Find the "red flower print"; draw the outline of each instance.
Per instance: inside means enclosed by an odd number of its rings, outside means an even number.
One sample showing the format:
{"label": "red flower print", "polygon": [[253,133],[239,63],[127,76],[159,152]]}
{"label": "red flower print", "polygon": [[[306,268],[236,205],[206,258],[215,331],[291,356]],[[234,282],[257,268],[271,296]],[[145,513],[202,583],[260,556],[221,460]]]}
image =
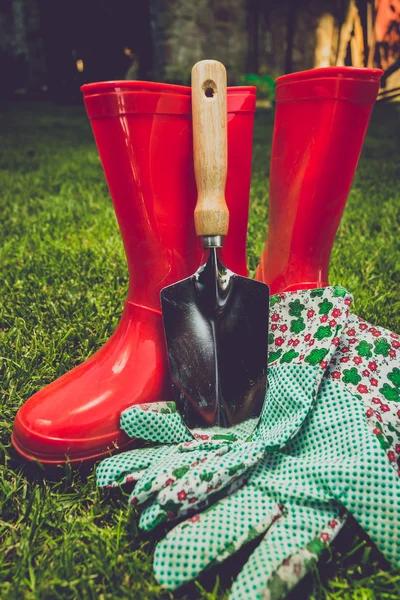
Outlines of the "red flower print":
{"label": "red flower print", "polygon": [[320,319],[320,322],[324,323],[328,320],[328,316],[327,315],[323,315]]}
{"label": "red flower print", "polygon": [[313,346],[315,344],[315,340],[311,340],[309,343],[309,346]]}
{"label": "red flower print", "polygon": [[300,342],[301,341],[297,339],[293,341],[293,346],[296,347]]}
{"label": "red flower print", "polygon": [[332,374],[332,378],[336,379],[340,379],[340,372],[338,371],[333,371]]}
{"label": "red flower print", "polygon": [[393,451],[389,451],[387,454],[388,458],[389,458],[390,462],[395,462],[396,458],[395,459],[395,455]]}
{"label": "red flower print", "polygon": [[351,300],[349,299],[345,299],[344,302],[345,305],[350,306],[351,304]]}
{"label": "red flower print", "polygon": [[382,422],[382,417],[378,414],[375,415],[377,420],[380,422]]}
{"label": "red flower print", "polygon": [[280,326],[280,328],[279,328],[281,332],[286,332],[288,328],[287,325],[283,324],[285,325]]}
{"label": "red flower print", "polygon": [[369,332],[374,333],[376,331],[375,327],[370,327],[368,330]]}
{"label": "red flower print", "polygon": [[337,337],[336,336],[333,340],[333,345],[338,346],[340,342],[339,338]]}
{"label": "red flower print", "polygon": [[310,309],[309,311],[308,309],[307,316],[308,318],[312,318],[314,316],[315,312],[314,310]]}
{"label": "red flower print", "polygon": [[370,381],[371,385],[376,387],[378,384],[378,380],[377,380],[373,378]]}
{"label": "red flower print", "polygon": [[359,329],[363,331],[367,329],[368,329],[368,328],[367,324],[363,323],[360,323],[359,325]]}
{"label": "red flower print", "polygon": [[280,346],[284,343],[284,339],[281,337],[280,337],[275,340],[275,344],[278,346]]}
{"label": "red flower print", "polygon": [[389,350],[388,354],[390,355],[388,356],[395,357],[396,357],[396,351],[392,349],[390,350]]}
{"label": "red flower print", "polygon": [[350,351],[351,350],[347,347],[343,347],[342,349],[341,347],[341,352],[344,353],[346,353]]}
{"label": "red flower print", "polygon": [[188,502],[190,503],[188,504],[192,504],[198,501],[198,498],[197,497],[193,497],[191,498],[190,498]]}
{"label": "red flower print", "polygon": [[392,347],[396,349],[400,348],[400,342],[396,341],[393,341],[391,345],[392,345]]}
{"label": "red flower print", "polygon": [[307,334],[304,338],[304,339],[307,343],[311,338],[311,334]]}
{"label": "red flower print", "polygon": [[173,482],[174,484],[174,479],[170,478],[166,480],[165,485],[166,486],[170,486]]}
{"label": "red flower print", "polygon": [[398,444],[395,446],[395,450],[397,454],[400,454],[400,444]]}
{"label": "red flower print", "polygon": [[325,532],[323,532],[322,534],[321,532],[320,539],[324,542],[328,542],[330,538],[329,534]]}
{"label": "red flower print", "polygon": [[338,525],[336,524],[338,524],[336,520],[332,520],[329,524],[329,527],[333,529]]}
{"label": "red flower print", "polygon": [[340,360],[341,363],[345,363],[349,361],[350,359],[350,357],[346,356],[348,357],[342,357]]}
{"label": "red flower print", "polygon": [[351,344],[355,344],[357,342],[356,338],[352,338],[348,340],[348,343]]}
{"label": "red flower print", "polygon": [[374,333],[373,331],[373,336],[376,337],[380,337],[380,335],[381,335],[379,331],[375,331]]}
{"label": "red flower print", "polygon": [[321,361],[320,364],[321,368],[326,369],[326,368],[328,364],[326,361]]}
{"label": "red flower print", "polygon": [[333,327],[337,325],[337,324],[336,320],[332,319],[329,323],[330,326]]}
{"label": "red flower print", "polygon": [[274,331],[277,329],[277,325],[276,324],[272,324],[271,326],[271,330]]}
{"label": "red flower print", "polygon": [[381,400],[379,398],[375,397],[371,399],[373,400],[372,401],[376,404],[381,404]]}
{"label": "red flower print", "polygon": [[332,316],[335,318],[339,317],[341,314],[341,310],[337,308],[335,308],[332,312]]}
{"label": "red flower print", "polygon": [[271,317],[271,319],[274,323],[275,322],[279,321],[280,318],[278,313],[274,313]]}
{"label": "red flower print", "polygon": [[299,356],[299,360],[303,360],[305,356],[304,354],[303,354]]}
{"label": "red flower print", "polygon": [[378,428],[374,428],[373,433],[376,435],[381,435],[382,433],[380,429]]}
{"label": "red flower print", "polygon": [[358,356],[356,356],[353,358],[353,362],[356,364],[361,364],[362,362],[362,358]]}
{"label": "red flower print", "polygon": [[191,466],[191,467],[195,467],[199,465],[199,461],[196,461],[192,463]]}
{"label": "red flower print", "polygon": [[397,410],[397,415],[400,420],[400,409],[398,412]]}
{"label": "red flower print", "polygon": [[386,404],[381,404],[381,407],[380,407],[383,412],[387,412],[391,410],[390,409],[388,405]]}
{"label": "red flower print", "polygon": [[357,389],[361,394],[366,393],[368,392],[368,388],[364,385],[361,384],[357,386]]}
{"label": "red flower print", "polygon": [[362,373],[364,377],[369,377],[370,373],[366,368]]}
{"label": "red flower print", "polygon": [[373,416],[374,414],[374,412],[371,408],[366,411],[366,416],[369,418]]}
{"label": "red flower print", "polygon": [[290,347],[293,343],[293,340],[291,339],[288,340],[288,344]]}
{"label": "red flower print", "polygon": [[187,494],[183,489],[182,491],[178,492],[177,496],[178,500],[182,501],[186,500],[187,496]]}
{"label": "red flower print", "polygon": [[370,362],[369,362],[368,366],[371,371],[375,371],[377,370],[377,366],[376,362],[372,361]]}
{"label": "red flower print", "polygon": [[199,521],[200,517],[199,515],[196,515],[192,517],[188,520],[193,523],[194,523],[198,521]]}
{"label": "red flower print", "polygon": [[394,339],[399,339],[399,335],[393,332],[391,334],[390,332],[390,337],[392,337]]}
{"label": "red flower print", "polygon": [[133,496],[130,501],[130,503],[132,506],[136,506],[138,504],[139,500],[136,496]]}
{"label": "red flower print", "polygon": [[347,331],[347,335],[350,337],[353,337],[356,333],[354,329],[350,329]]}

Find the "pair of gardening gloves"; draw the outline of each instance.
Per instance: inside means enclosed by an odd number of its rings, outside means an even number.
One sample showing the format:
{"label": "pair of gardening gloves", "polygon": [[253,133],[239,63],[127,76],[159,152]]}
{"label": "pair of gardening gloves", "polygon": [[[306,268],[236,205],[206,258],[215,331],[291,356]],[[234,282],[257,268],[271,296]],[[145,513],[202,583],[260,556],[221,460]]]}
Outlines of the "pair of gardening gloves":
{"label": "pair of gardening gloves", "polygon": [[349,512],[357,520],[390,563],[400,565],[400,464],[400,337],[381,328],[372,326],[349,312],[352,298],[342,287],[327,288],[275,295],[271,299],[270,320],[268,389],[260,422],[250,441],[242,442],[229,431],[189,433],[172,403],[137,405],[121,413],[121,427],[131,437],[158,443],[105,459],[96,469],[99,487],[113,487],[136,481],[129,503],[142,508],[139,526],[148,532],[162,523],[179,521],[156,546],[154,562],[155,577],[165,588],[174,589],[196,577],[206,568],[221,563],[256,537],[259,542],[232,587],[230,599],[282,599],[310,569],[341,528]]}

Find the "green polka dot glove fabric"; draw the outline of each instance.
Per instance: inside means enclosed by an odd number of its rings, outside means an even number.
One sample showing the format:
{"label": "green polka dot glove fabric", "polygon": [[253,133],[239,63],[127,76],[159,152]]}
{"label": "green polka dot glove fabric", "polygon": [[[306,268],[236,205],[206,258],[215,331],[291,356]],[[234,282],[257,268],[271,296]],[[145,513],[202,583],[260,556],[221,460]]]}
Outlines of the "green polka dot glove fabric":
{"label": "green polka dot glove fabric", "polygon": [[207,439],[193,439],[170,403],[133,407],[121,416],[121,426],[132,436],[160,442],[165,445],[132,451],[103,461],[97,471],[99,485],[117,485],[130,481],[139,481],[131,497],[132,504],[146,504],[139,523],[142,528],[151,529],[159,523],[186,515],[192,515],[172,530],[157,547],[154,565],[156,576],[165,587],[175,588],[196,576],[207,567],[223,561],[251,539],[259,538],[260,542],[232,588],[232,598],[283,598],[317,559],[326,545],[340,530],[347,511],[355,517],[389,560],[397,562],[399,533],[395,515],[399,507],[400,489],[396,463],[399,453],[399,409],[397,401],[400,385],[396,335],[379,328],[374,328],[349,313],[351,298],[342,287],[289,293],[273,297],[271,302],[269,387],[261,420],[252,440],[246,443],[225,439],[221,431]]}

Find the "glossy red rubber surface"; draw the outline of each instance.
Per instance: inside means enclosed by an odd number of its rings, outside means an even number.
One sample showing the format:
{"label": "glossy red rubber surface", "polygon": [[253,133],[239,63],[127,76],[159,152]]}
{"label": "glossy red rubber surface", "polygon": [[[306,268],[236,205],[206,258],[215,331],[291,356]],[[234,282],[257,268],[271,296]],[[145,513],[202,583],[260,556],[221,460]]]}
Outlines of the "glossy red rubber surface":
{"label": "glossy red rubber surface", "polygon": [[271,293],[324,286],[328,285],[328,273],[330,256],[334,240],[347,199],[378,90],[382,71],[375,69],[360,69],[348,67],[329,67],[287,75],[277,79],[276,96],[276,110],[270,169],[269,212],[269,227],[266,243],[256,274],[256,279],[268,283]]}
{"label": "glossy red rubber surface", "polygon": [[[199,267],[202,251],[195,234],[193,216],[197,195],[193,167],[190,103],[190,88],[155,83],[122,81],[83,85],[85,101],[123,239],[130,276],[128,297],[120,323],[110,340],[88,360],[38,392],[21,407],[16,417],[12,438],[14,446],[24,457],[44,463],[78,462],[103,456],[117,447],[122,447],[132,442],[119,430],[119,419],[121,411],[137,402],[148,402],[172,399],[160,308],[159,293],[161,288],[193,273]],[[230,225],[224,248],[224,262],[235,272],[246,275],[246,240],[251,169],[251,154],[255,99],[255,88],[229,88],[228,93],[228,173],[226,195],[230,213]]]}

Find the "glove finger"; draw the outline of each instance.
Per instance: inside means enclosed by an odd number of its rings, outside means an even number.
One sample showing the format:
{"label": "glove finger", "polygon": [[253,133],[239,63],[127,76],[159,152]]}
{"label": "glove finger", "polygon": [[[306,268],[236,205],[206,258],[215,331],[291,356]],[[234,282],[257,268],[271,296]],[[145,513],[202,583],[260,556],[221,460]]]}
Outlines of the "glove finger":
{"label": "glove finger", "polygon": [[225,497],[236,492],[240,488],[247,482],[246,477],[240,477],[227,486],[223,489],[208,496],[201,502],[196,505],[196,509],[189,505],[186,509],[180,509],[178,514],[170,509],[173,507],[167,506],[164,510],[155,498],[142,512],[139,522],[139,527],[145,531],[150,531],[160,524],[170,522],[179,518],[191,515],[192,517],[195,512],[201,511]]}
{"label": "glove finger", "polygon": [[143,476],[146,471],[151,465],[167,458],[176,448],[172,446],[159,446],[153,447],[136,449],[126,452],[105,459],[96,467],[96,478],[98,487],[115,487],[131,481],[136,481]]}
{"label": "glove finger", "polygon": [[285,598],[290,589],[304,576],[310,566],[310,561],[316,562],[323,551],[342,525],[342,520],[338,519],[338,507],[331,504],[318,504],[314,507],[306,506],[292,506],[288,508],[288,513],[273,524],[252,554],[233,585],[230,596],[230,600],[240,600],[244,598],[250,598],[257,600],[266,597],[276,600]]}
{"label": "glove finger", "polygon": [[154,570],[155,576],[159,583],[169,589],[174,589],[196,577],[199,573],[211,565],[224,560],[230,555],[234,553],[244,544],[266,531],[273,521],[281,515],[281,508],[265,494],[249,486],[245,486],[234,494],[224,498],[211,508],[177,525],[156,547],[154,561]]}
{"label": "glove finger", "polygon": [[194,461],[180,479],[161,490],[158,496],[158,503],[165,510],[172,511],[178,516],[183,515],[190,508],[194,509],[209,496],[218,490],[222,490],[260,461],[265,451],[265,446],[263,442],[252,443],[230,446],[230,451],[222,456],[220,452]]}
{"label": "glove finger", "polygon": [[[180,452],[179,447],[174,447],[175,451],[166,457],[161,461],[153,464],[144,474],[135,490],[131,500],[131,504],[141,504],[147,501],[151,496],[183,478],[190,469],[207,460],[212,447],[209,445],[206,447],[202,447],[196,452]],[[216,450],[212,450],[211,455],[216,453],[220,456],[229,451],[229,446],[223,446]]]}
{"label": "glove finger", "polygon": [[126,432],[128,436],[141,439],[148,441],[152,441],[164,444],[173,444],[193,440],[193,437],[185,425],[176,409],[175,403],[171,402],[155,402],[157,403],[135,405],[127,409],[121,413],[120,422],[121,429]]}

